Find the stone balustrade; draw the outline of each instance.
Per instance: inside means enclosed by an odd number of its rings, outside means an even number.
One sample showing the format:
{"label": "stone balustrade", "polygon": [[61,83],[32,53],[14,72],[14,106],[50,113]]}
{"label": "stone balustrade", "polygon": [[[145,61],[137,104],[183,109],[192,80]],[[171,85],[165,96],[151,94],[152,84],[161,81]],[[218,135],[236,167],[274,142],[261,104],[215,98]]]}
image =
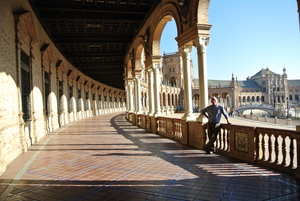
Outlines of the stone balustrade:
{"label": "stone balustrade", "polygon": [[[296,160],[300,155],[300,126],[297,126],[295,131],[267,128],[246,126],[222,124],[220,134],[215,144],[216,152],[251,163],[256,163],[268,167],[295,175],[298,178],[300,178],[300,160]],[[156,133],[181,142],[186,145],[204,150],[205,143],[207,140],[207,125],[199,122],[185,121],[181,119],[162,117],[156,117],[139,114],[129,113],[127,115],[128,122],[129,120],[135,125],[145,129],[150,132]],[[136,119],[135,122],[131,120]]]}

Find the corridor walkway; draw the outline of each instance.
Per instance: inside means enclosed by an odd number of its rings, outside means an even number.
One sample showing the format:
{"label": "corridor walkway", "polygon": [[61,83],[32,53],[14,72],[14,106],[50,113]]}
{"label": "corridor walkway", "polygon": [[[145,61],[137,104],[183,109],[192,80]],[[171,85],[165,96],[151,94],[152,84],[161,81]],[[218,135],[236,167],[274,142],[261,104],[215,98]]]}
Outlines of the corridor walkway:
{"label": "corridor walkway", "polygon": [[125,113],[117,113],[103,115],[77,121],[59,129],[43,138],[39,143],[33,145],[27,153],[23,154],[12,163],[1,177],[1,193],[0,200],[34,200],[38,201],[75,200],[109,200],[114,201],[121,200],[126,201],[133,200],[190,200],[207,200],[212,201],[217,200],[246,201],[259,200],[299,200],[299,189],[300,183],[293,176],[255,165],[246,163],[217,154],[208,155],[202,150],[194,149],[183,145],[177,142],[152,133],[148,133],[125,120]]}

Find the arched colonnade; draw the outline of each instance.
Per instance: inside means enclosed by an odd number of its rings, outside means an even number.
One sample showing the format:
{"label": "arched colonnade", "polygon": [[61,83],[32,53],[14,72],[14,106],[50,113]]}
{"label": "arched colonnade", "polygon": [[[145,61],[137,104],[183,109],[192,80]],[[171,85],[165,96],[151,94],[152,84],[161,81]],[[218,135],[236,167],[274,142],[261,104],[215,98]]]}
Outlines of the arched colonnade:
{"label": "arched colonnade", "polygon": [[[206,55],[206,48],[209,43],[209,31],[211,26],[208,22],[208,16],[209,0],[195,1],[162,1],[160,6],[157,7],[148,18],[129,50],[126,60],[125,67],[125,87],[127,98],[127,112],[132,113],[136,115],[145,113],[151,116],[158,116],[164,113],[173,112],[180,100],[184,102],[184,107],[185,113],[182,118],[184,120],[196,120],[200,122],[205,121],[201,115],[197,119],[193,113],[191,73],[190,59],[192,50],[192,47],[196,47],[197,52],[199,79],[199,107],[204,107],[208,105],[208,101],[206,97],[208,97]],[[166,86],[162,84],[162,56],[160,53],[161,36],[165,26],[169,21],[174,19],[178,35],[176,39],[178,45],[178,49],[181,54],[184,80],[184,84],[183,88],[184,94],[180,94],[180,90],[175,87]]]}

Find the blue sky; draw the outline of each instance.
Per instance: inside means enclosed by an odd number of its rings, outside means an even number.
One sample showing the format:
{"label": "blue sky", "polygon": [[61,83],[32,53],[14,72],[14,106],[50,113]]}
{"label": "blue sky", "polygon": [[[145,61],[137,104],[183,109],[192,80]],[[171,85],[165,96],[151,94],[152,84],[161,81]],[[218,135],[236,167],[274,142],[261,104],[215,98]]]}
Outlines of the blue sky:
{"label": "blue sky", "polygon": [[[210,43],[207,48],[208,79],[230,80],[232,76],[232,72],[239,80],[245,80],[247,77],[255,74],[263,68],[267,68],[276,73],[281,74],[284,67],[286,68],[288,79],[300,79],[300,41],[299,20],[296,0],[211,0],[209,12],[209,23],[213,25],[210,31]],[[161,41],[161,53],[166,52],[174,52],[178,51],[177,43],[175,39],[177,32],[175,22],[171,21],[166,26],[163,33]],[[195,67],[196,65],[196,49],[193,47],[192,58]],[[195,72],[195,77],[198,77],[197,66]]]}

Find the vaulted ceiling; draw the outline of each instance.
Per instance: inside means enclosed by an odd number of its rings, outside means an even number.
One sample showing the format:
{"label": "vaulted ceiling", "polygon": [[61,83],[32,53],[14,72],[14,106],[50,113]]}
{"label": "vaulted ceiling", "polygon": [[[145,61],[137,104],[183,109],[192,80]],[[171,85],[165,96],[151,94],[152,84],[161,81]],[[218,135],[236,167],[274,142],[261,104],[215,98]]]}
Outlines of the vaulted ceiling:
{"label": "vaulted ceiling", "polygon": [[53,42],[70,63],[74,65],[77,69],[93,79],[107,85],[121,89],[124,89],[124,74],[125,55],[133,39],[147,17],[158,4],[160,0],[29,0],[30,3],[41,23]]}

